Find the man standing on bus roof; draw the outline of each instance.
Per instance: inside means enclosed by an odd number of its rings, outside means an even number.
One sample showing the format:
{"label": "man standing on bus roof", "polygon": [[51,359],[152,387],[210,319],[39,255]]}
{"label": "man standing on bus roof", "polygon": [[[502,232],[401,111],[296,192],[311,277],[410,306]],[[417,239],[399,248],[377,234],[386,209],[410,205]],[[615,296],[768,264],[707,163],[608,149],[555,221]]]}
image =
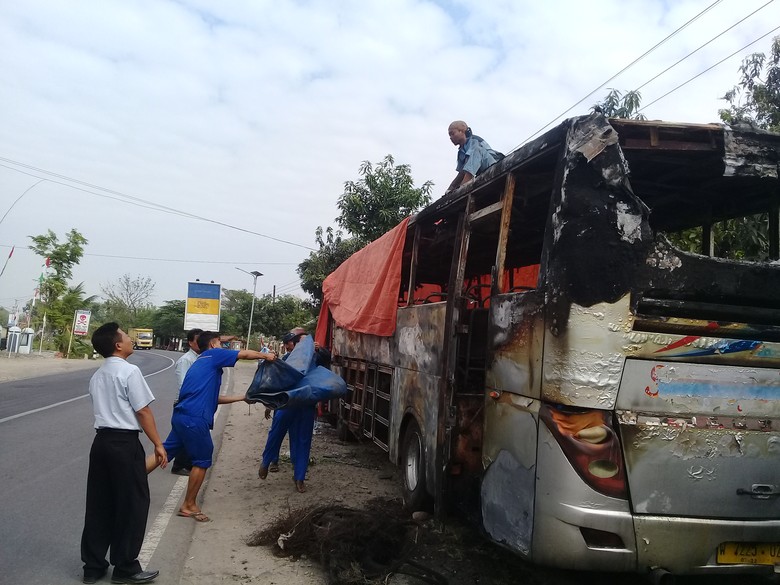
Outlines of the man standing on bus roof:
{"label": "man standing on bus roof", "polygon": [[503,158],[503,154],[493,150],[485,140],[475,135],[464,121],[456,120],[449,125],[448,132],[451,142],[458,147],[456,170],[458,174],[447,189],[447,193],[471,181],[489,167]]}

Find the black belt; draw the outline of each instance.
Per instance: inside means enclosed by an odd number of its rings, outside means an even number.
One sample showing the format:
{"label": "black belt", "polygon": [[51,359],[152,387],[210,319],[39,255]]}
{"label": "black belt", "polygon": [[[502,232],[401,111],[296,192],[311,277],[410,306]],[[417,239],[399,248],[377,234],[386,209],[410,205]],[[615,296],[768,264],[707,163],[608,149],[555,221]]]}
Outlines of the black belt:
{"label": "black belt", "polygon": [[139,430],[125,429],[109,428],[105,427],[101,427],[96,429],[96,433],[133,433],[137,434],[141,432]]}

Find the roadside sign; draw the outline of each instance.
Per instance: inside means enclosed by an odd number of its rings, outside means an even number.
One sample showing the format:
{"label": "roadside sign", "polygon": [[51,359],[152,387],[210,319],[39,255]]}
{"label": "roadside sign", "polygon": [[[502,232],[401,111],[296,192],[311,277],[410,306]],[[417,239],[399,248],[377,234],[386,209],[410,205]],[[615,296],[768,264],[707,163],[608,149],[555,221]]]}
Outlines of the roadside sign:
{"label": "roadside sign", "polygon": [[184,325],[184,329],[200,328],[206,331],[219,331],[220,317],[221,284],[194,282],[189,282],[186,303]]}
{"label": "roadside sign", "polygon": [[88,331],[91,312],[88,310],[77,310],[75,313],[74,327],[73,330],[74,335],[81,336],[87,335]]}

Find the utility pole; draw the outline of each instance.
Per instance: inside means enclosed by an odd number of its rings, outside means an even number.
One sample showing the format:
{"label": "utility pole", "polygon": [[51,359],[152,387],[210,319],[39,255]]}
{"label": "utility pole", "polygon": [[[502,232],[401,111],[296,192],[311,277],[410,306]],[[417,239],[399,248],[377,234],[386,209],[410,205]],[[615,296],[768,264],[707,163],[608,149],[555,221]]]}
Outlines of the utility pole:
{"label": "utility pole", "polygon": [[264,275],[258,271],[252,271],[250,272],[237,267],[234,267],[238,270],[248,274],[253,277],[253,287],[251,308],[250,313],[250,317],[247,335],[247,349],[250,349],[251,332],[255,302],[257,278]]}

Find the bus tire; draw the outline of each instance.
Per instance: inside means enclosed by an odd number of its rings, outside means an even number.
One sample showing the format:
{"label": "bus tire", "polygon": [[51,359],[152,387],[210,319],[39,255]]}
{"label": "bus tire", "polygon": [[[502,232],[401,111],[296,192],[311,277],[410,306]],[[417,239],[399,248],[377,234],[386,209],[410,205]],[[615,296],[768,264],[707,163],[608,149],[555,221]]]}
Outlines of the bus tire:
{"label": "bus tire", "polygon": [[336,430],[338,439],[343,442],[355,442],[355,437],[349,428],[348,424],[340,417],[338,417],[336,423]]}
{"label": "bus tire", "polygon": [[423,437],[417,422],[413,418],[407,426],[403,438],[401,457],[404,505],[409,511],[413,512],[426,509],[429,499],[426,483],[426,464]]}

